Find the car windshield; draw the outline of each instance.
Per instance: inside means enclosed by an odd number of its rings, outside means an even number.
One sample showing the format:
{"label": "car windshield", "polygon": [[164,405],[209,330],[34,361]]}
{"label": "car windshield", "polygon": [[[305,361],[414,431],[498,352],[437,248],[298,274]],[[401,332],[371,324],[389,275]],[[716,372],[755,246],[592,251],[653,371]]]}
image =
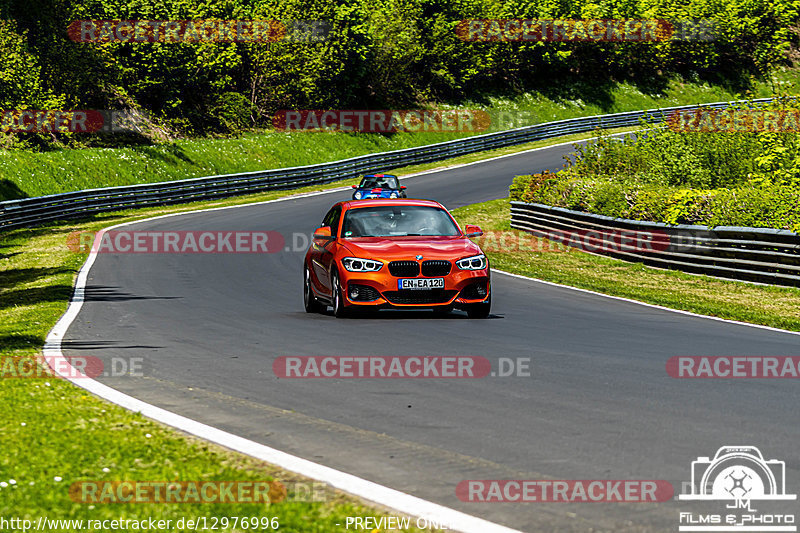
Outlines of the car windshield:
{"label": "car windshield", "polygon": [[364,177],[359,187],[360,188],[372,188],[395,189],[399,189],[399,186],[397,178],[393,176],[385,176],[381,177]]}
{"label": "car windshield", "polygon": [[460,234],[459,229],[445,210],[437,207],[410,205],[390,205],[348,209],[342,228],[342,236],[346,238],[365,237],[417,236],[456,236]]}

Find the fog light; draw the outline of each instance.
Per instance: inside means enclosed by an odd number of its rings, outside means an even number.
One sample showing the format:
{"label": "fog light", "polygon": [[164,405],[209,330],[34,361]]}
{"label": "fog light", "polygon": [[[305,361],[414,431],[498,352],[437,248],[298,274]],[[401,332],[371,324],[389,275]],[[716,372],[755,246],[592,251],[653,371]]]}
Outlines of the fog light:
{"label": "fog light", "polygon": [[486,286],[482,284],[476,286],[476,294],[480,297],[482,298],[486,296],[487,292],[486,290]]}
{"label": "fog light", "polygon": [[352,300],[358,299],[359,293],[359,289],[356,287],[350,287],[349,291],[349,295]]}

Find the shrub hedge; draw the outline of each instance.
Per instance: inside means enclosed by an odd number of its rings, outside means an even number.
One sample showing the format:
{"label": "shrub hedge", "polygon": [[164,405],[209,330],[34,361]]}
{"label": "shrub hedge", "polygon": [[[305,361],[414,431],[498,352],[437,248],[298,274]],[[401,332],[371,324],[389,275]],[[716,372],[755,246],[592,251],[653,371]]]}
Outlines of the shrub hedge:
{"label": "shrub hedge", "polygon": [[564,170],[517,177],[510,189],[511,199],[545,204],[610,216],[675,224],[724,225],[773,228],[800,231],[800,142],[798,133],[679,133],[662,126],[647,124],[648,134],[619,141],[599,133],[594,142],[584,146],[576,145],[577,157],[566,164]]}

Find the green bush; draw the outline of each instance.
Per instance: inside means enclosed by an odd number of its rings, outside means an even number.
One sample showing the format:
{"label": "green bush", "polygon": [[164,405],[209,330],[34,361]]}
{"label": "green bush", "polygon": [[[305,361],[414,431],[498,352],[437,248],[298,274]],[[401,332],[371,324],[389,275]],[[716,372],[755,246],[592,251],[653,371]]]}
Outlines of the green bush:
{"label": "green bush", "polygon": [[[771,171],[792,156],[800,156],[800,148],[794,135],[780,134],[722,133],[677,133],[665,127],[645,122],[641,126],[649,132],[635,138],[629,137],[622,139],[611,138],[599,131],[595,143],[576,146],[577,155],[574,162],[568,162],[566,172],[573,176],[594,179],[600,177],[626,183],[648,183],[666,186],[701,188],[714,188],[734,186],[767,170]],[[774,159],[758,164],[769,145],[775,154]]]}
{"label": "green bush", "polygon": [[[6,56],[0,60],[0,102],[57,101],[74,108],[142,108],[185,135],[267,126],[274,111],[289,108],[376,108],[460,101],[502,91],[537,90],[551,98],[575,101],[587,97],[610,108],[609,90],[617,82],[630,81],[649,94],[660,94],[669,78],[725,82],[742,89],[753,76],[764,77],[775,66],[786,62],[788,48],[798,46],[798,36],[791,31],[800,23],[800,4],[795,0],[663,0],[542,2],[481,0],[354,0],[346,3],[317,0],[228,0],[224,2],[169,0],[154,3],[125,0],[76,0],[68,2],[0,2],[0,20],[16,20],[0,26],[0,41]],[[130,44],[126,43],[87,44],[68,41],[64,32],[72,20],[123,19],[234,19],[327,20],[331,27],[325,42]],[[463,42],[454,32],[460,20],[488,18],[708,19],[717,27],[714,41],[668,41],[654,43],[572,42]],[[243,121],[244,99],[252,114]],[[670,175],[679,177],[685,169],[677,166]]]}
{"label": "green bush", "polygon": [[[547,173],[516,178],[510,192],[512,199],[558,206],[610,216],[675,224],[730,225],[792,229],[800,228],[800,136],[796,133],[680,133],[663,126],[645,123],[646,134],[618,140],[599,132],[594,142],[576,146],[577,156],[573,161],[568,160],[564,170],[556,174]],[[767,109],[780,108],[784,103],[778,102],[757,107]]]}
{"label": "green bush", "polygon": [[698,189],[659,186],[651,184],[632,184],[628,186],[611,180],[599,178],[594,180],[570,177],[566,174],[545,180],[543,186],[540,175],[516,177],[511,196],[512,200],[546,204],[613,217],[660,222],[672,224],[692,224],[712,226],[729,226],[764,227],[800,231],[800,188],[799,184],[750,183],[734,188]]}

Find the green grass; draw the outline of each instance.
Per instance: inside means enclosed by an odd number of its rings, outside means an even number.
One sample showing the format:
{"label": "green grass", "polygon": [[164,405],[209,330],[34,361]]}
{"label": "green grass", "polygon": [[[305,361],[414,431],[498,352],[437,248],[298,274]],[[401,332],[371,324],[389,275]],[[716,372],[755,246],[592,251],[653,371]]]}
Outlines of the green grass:
{"label": "green grass", "polygon": [[484,231],[502,232],[509,243],[520,242],[524,244],[518,249],[508,246],[503,250],[487,251],[493,268],[548,281],[696,313],[796,331],[800,331],[800,289],[759,285],[663,270],[587,253],[539,238],[531,245],[531,236],[510,228],[510,206],[507,198],[460,208],[453,211],[460,224],[479,224]]}
{"label": "green grass", "polygon": [[[182,139],[168,145],[110,148],[67,149],[42,153],[19,151],[0,151],[0,200],[29,196],[37,196],[92,188],[158,182],[221,174],[262,170],[320,163],[371,153],[405,148],[446,141],[465,136],[470,133],[403,133],[394,135],[290,132],[268,131],[227,138]],[[491,97],[474,102],[465,102],[459,107],[484,109],[494,118],[492,131],[531,124],[582,116],[676,105],[738,99],[745,96],[720,86],[673,81],[663,93],[646,95],[631,85],[621,84],[612,91],[611,97],[601,103],[588,103],[581,100],[553,100],[536,93],[526,93],[512,99]],[[786,92],[796,91],[789,73],[776,73],[776,82]],[[769,96],[771,89],[767,83],[757,83],[752,96]],[[513,122],[501,117],[502,111],[511,113],[517,118]]]}

